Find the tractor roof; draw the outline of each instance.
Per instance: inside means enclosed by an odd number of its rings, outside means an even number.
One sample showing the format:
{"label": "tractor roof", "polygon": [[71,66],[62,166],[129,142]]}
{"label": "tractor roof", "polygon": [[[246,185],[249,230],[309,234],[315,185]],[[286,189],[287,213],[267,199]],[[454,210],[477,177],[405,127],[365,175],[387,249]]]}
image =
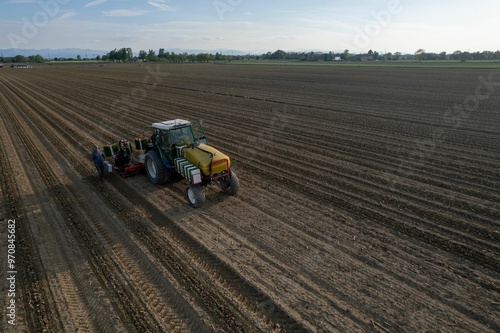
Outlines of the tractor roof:
{"label": "tractor roof", "polygon": [[152,128],[156,128],[162,130],[169,130],[177,128],[192,124],[189,121],[181,119],[174,119],[176,120],[172,120],[155,123],[152,124]]}

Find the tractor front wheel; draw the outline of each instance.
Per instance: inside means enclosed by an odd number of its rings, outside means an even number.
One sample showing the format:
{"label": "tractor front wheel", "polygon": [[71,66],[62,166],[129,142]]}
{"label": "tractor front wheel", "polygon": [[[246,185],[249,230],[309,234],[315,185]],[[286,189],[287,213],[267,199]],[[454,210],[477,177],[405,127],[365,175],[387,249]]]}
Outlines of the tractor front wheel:
{"label": "tractor front wheel", "polygon": [[231,172],[231,177],[230,179],[226,179],[220,180],[220,184],[223,191],[229,195],[233,195],[237,193],[239,188],[239,180],[234,172]]}
{"label": "tractor front wheel", "polygon": [[167,183],[170,179],[170,173],[161,160],[161,159],[157,152],[152,150],[146,154],[145,159],[145,167],[147,175],[151,182],[155,184],[163,184]]}
{"label": "tractor front wheel", "polygon": [[186,190],[186,196],[188,201],[191,206],[195,208],[199,208],[203,206],[205,204],[206,198],[205,194],[201,185],[189,185],[187,189]]}

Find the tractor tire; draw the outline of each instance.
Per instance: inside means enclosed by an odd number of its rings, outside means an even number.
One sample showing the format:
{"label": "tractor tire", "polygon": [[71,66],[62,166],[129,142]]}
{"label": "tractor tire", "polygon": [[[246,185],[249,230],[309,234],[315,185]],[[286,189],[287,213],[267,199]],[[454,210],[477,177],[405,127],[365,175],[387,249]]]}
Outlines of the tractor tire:
{"label": "tractor tire", "polygon": [[151,149],[145,156],[145,165],[146,173],[151,182],[155,184],[163,184],[167,183],[170,179],[170,173],[161,160],[161,159],[157,152]]}
{"label": "tractor tire", "polygon": [[201,185],[189,185],[186,190],[186,196],[188,201],[191,206],[195,208],[199,208],[201,207],[205,204],[206,198],[205,194]]}
{"label": "tractor tire", "polygon": [[231,178],[228,180],[221,180],[220,184],[222,189],[226,194],[230,195],[234,195],[238,192],[239,188],[239,180],[235,173],[231,171]]}

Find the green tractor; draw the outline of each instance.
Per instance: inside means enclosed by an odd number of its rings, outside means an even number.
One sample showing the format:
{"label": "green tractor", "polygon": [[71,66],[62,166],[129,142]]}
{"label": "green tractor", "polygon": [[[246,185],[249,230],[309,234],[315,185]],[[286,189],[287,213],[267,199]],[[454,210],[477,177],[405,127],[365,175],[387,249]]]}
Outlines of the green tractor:
{"label": "green tractor", "polygon": [[198,208],[203,206],[206,200],[203,188],[209,185],[219,183],[223,191],[230,195],[236,194],[239,187],[239,181],[235,173],[231,171],[231,162],[229,157],[208,145],[207,139],[200,122],[177,119],[152,124],[153,133],[149,139],[143,138],[136,139],[136,148],[145,150],[145,156],[143,161],[146,173],[151,182],[155,184],[163,184],[169,182],[174,174],[178,174],[188,180],[189,184],[186,190],[186,196],[189,203],[192,207]]}

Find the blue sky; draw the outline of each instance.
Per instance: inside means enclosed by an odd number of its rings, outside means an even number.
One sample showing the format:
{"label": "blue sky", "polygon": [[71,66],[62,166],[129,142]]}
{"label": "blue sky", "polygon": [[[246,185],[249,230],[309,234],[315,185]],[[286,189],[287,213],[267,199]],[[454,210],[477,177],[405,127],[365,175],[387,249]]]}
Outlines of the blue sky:
{"label": "blue sky", "polygon": [[326,1],[312,0],[265,1],[261,0],[196,0],[190,1],[170,0],[8,0],[1,3],[0,22],[0,49],[85,48],[108,51],[115,48],[130,47],[135,51],[164,48],[197,49],[205,50],[234,49],[252,53],[258,53],[280,49],[288,51],[340,51],[348,48],[351,52],[365,52],[371,49],[380,53],[391,52],[413,53],[418,49],[422,48],[429,52],[438,52],[498,50],[500,46],[500,0],[383,0]]}

